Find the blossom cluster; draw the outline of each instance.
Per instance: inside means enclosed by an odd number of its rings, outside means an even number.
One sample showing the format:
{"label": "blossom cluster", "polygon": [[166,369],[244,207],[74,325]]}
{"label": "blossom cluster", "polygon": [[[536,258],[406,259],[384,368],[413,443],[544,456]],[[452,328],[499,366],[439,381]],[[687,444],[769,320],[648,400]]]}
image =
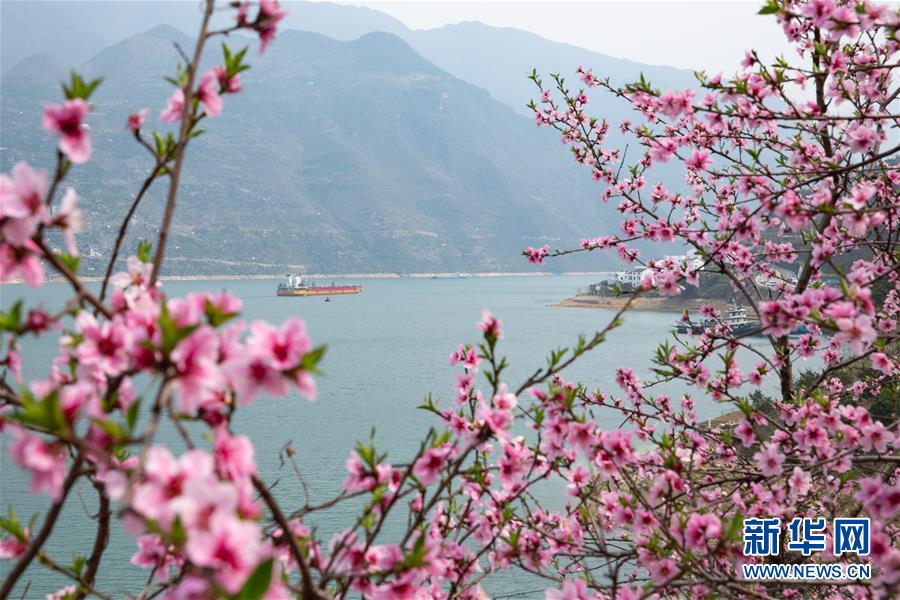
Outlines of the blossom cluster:
{"label": "blossom cluster", "polygon": [[[750,51],[735,77],[699,75],[700,88],[661,92],[644,79],[618,88],[587,69],[577,70],[584,89],[573,92],[559,76],[552,90],[534,73],[541,100],[533,105],[538,125],[555,128],[622,214],[618,232],[585,239],[573,250],[528,247],[523,254],[534,264],[571,252],[615,250],[622,261],[643,266],[643,276],[624,309],[591,336],[549,354],[546,364],[515,386],[502,353],[503,325],[487,310],[477,324],[478,341],[458,345],[448,358],[457,378],[448,403],[430,395],[420,408],[433,414],[436,423],[413,456],[388,459],[372,439],[350,451],[342,491],[330,501],[283,509],[259,473],[252,441],[232,429],[233,414],[264,397],[316,396],[314,374],[322,355],[297,317],[280,324],[237,321],[242,302],[227,292],[168,297],[158,279],[184,154],[200,120],[222,114],[224,94],[241,92],[244,53],[225,50],[222,64],[201,73],[191,64],[180,69],[160,121],[178,123],[178,133],[146,135],[148,109],[127,116],[126,127],[152,157],[146,187],[167,176],[170,192],[156,247],[141,243],[123,271],[114,273],[126,217],[99,295],[78,279],[75,237],[82,223],[74,190],[57,193],[70,167],[90,160],[89,97],[98,84],[73,76],[62,104],[46,108],[44,126],[58,135],[54,175],[21,163],[0,180],[0,274],[39,287],[47,263],[72,287],[72,297],[58,313],[17,302],[0,315],[5,340],[0,357],[0,426],[13,464],[29,473],[31,491],[53,502],[39,525],[20,523],[13,510],[0,520],[0,558],[13,561],[0,593],[8,597],[35,558],[73,581],[50,598],[106,597],[95,585],[113,514],[136,542],[131,562],[149,571],[145,595],[172,598],[328,598],[357,594],[370,598],[484,598],[493,572],[514,569],[546,579],[548,599],[680,597],[895,597],[900,589],[900,433],[896,408],[898,363],[900,179],[895,143],[900,117],[890,112],[897,95],[899,12],[870,2],[771,0],[761,11],[775,16],[804,65],[779,60],[771,67]],[[873,579],[839,584],[743,581],[739,565],[761,559],[744,555],[738,537],[744,517],[818,517],[825,514],[869,517]],[[563,378],[568,365],[603,346],[634,298],[649,292],[675,297],[699,286],[700,272],[721,275],[758,319],[755,344],[711,303],[700,308],[702,323],[658,346],[649,376],[636,364],[616,369],[613,389],[599,390]],[[78,480],[88,480],[98,494],[96,553],[63,566],[43,546]],[[264,52],[285,13],[274,0],[261,0],[252,19],[248,3],[236,3],[234,27],[215,33],[206,28],[216,3],[207,0],[195,57],[210,37],[240,29],[253,30]],[[625,121],[617,129],[642,150],[633,165],[608,139],[610,125],[587,114],[591,95],[602,90],[631,105],[639,122]],[[58,335],[58,352],[45,379],[23,381],[19,342],[25,336]],[[361,507],[358,517],[324,541],[309,516],[349,502]],[[703,264],[658,257],[643,249],[654,243],[690,245]],[[170,420],[187,448],[177,456],[155,435],[163,419]],[[730,403],[731,419],[703,422],[697,415],[699,403]],[[683,186],[656,181],[654,169],[668,162],[682,165]],[[69,253],[53,252],[43,236],[50,227],[63,230]],[[822,357],[822,371],[800,374],[797,366],[813,355]],[[817,559],[834,564],[859,560],[828,548]],[[137,378],[152,382],[154,398],[139,398]],[[207,441],[195,440],[183,423],[199,426]]]}

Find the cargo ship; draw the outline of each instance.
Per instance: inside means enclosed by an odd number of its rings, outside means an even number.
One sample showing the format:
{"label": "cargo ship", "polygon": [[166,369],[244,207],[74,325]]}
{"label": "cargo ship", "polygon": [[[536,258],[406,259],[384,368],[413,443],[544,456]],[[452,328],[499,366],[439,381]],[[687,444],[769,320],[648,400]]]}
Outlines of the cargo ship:
{"label": "cargo ship", "polygon": [[332,285],[316,285],[315,283],[307,284],[301,275],[289,275],[276,289],[276,295],[289,297],[298,296],[326,296],[335,295],[358,294],[362,292],[362,285],[335,285],[332,281]]}

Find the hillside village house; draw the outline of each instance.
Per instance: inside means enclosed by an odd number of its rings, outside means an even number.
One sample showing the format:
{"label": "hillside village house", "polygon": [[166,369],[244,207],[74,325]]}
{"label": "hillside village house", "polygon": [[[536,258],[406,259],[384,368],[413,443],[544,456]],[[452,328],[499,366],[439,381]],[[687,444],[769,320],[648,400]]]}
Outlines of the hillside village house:
{"label": "hillside village house", "polygon": [[[588,291],[588,295],[603,295],[609,287],[617,285],[626,290],[630,290],[640,286],[643,275],[647,268],[645,265],[635,265],[631,269],[619,271],[612,273],[606,278],[589,286]],[[693,270],[702,266],[704,260],[693,251],[683,255],[672,255],[666,256],[661,260],[671,260],[682,265],[682,267],[688,270]]]}

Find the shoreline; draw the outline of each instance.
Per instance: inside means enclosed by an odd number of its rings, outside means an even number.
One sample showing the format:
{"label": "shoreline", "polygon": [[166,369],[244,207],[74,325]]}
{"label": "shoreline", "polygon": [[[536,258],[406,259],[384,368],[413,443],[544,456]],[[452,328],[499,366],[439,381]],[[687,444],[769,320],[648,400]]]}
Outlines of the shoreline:
{"label": "shoreline", "polygon": [[[328,273],[304,274],[303,278],[312,280],[335,279],[450,279],[485,278],[502,277],[543,277],[566,276],[604,276],[608,272],[587,272],[575,271],[555,273],[549,272],[532,272],[433,272],[399,273],[386,272],[382,273]],[[269,280],[284,280],[284,275],[264,274],[220,274],[218,275],[165,275],[160,277],[160,281],[218,281]],[[66,279],[57,276],[44,279],[44,283],[65,283]],[[103,277],[80,277],[84,283],[95,283],[102,282]],[[19,279],[1,283],[0,285],[21,285],[25,282]]]}
{"label": "shoreline", "polygon": [[[685,299],[678,297],[667,298],[657,297],[639,297],[633,302],[630,310],[640,310],[662,312],[676,312],[680,313],[686,310],[697,311],[705,304],[709,304],[720,310],[724,310],[730,307],[731,303],[720,300],[698,299]],[[619,310],[629,301],[627,296],[612,297],[604,296],[577,295],[549,305],[550,307],[596,309],[605,310]]]}

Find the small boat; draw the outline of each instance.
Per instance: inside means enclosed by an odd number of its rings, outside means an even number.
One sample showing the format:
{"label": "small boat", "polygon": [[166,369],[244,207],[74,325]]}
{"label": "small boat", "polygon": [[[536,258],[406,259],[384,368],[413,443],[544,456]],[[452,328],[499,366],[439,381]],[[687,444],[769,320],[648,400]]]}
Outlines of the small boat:
{"label": "small boat", "polygon": [[315,282],[307,284],[301,275],[289,275],[283,282],[278,285],[275,292],[277,296],[284,297],[326,296],[326,301],[329,301],[327,297],[331,295],[360,294],[362,291],[362,285],[336,285],[333,281],[331,285],[319,286]]}
{"label": "small boat", "polygon": [[697,335],[704,333],[708,329],[714,327],[718,322],[714,319],[707,318],[698,323],[694,323],[683,321],[677,322],[674,327],[674,331],[679,334],[685,334],[689,333]]}
{"label": "small boat", "polygon": [[330,297],[326,296],[324,300],[326,302],[331,302]]}

